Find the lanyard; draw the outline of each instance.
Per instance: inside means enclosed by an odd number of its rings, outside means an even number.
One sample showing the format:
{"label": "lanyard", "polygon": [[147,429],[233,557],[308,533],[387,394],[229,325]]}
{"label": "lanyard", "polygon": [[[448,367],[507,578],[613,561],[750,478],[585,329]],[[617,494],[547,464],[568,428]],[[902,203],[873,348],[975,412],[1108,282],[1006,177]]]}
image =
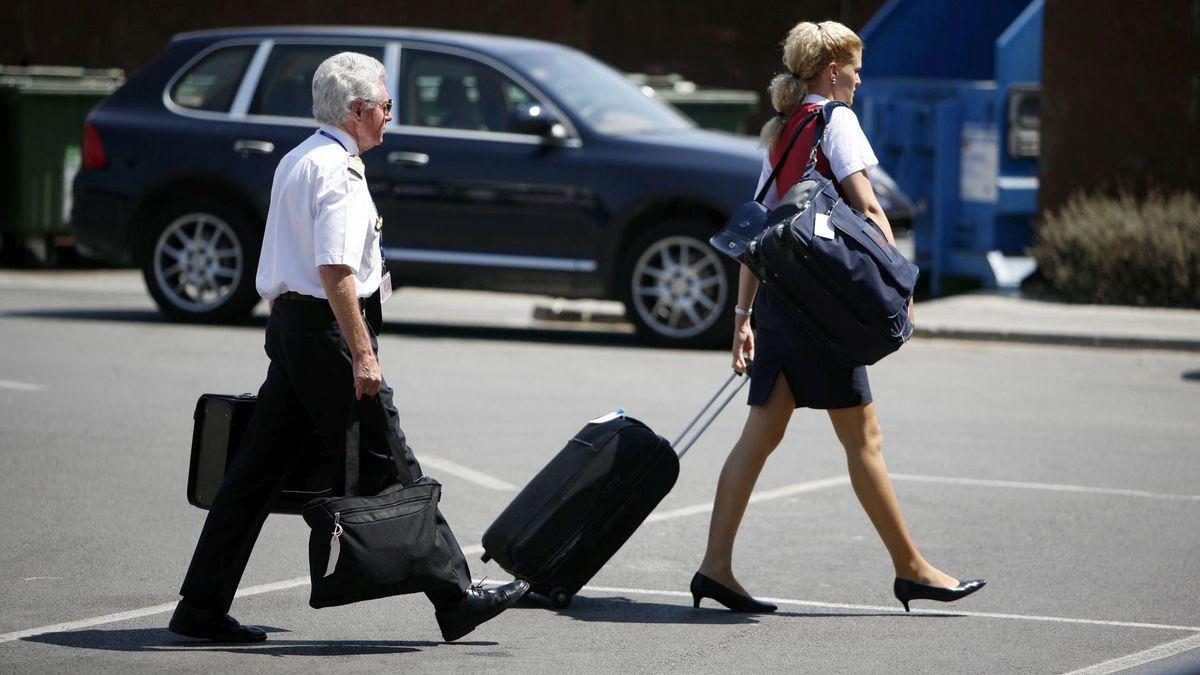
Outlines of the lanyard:
{"label": "lanyard", "polygon": [[346,151],[348,152],[348,149],[339,139],[323,130],[319,128],[318,133],[334,141]]}

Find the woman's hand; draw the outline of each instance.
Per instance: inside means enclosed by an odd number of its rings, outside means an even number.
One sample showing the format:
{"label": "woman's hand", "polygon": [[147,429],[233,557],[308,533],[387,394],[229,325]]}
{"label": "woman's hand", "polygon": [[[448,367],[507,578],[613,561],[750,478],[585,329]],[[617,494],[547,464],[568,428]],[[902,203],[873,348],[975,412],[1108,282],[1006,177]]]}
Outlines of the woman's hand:
{"label": "woman's hand", "polygon": [[732,349],[733,355],[733,370],[740,375],[746,373],[747,367],[747,358],[753,361],[754,353],[754,336],[748,316],[735,315],[735,326]]}

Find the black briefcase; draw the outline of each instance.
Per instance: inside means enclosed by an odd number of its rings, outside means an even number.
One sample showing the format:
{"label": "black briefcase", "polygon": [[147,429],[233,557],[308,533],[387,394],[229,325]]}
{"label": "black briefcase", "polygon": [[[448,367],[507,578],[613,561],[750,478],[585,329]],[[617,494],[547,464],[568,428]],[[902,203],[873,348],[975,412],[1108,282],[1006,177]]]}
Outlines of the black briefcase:
{"label": "black briefcase", "polygon": [[[257,402],[256,396],[247,393],[239,395],[203,394],[198,400],[194,414],[194,425],[187,491],[188,503],[203,509],[209,509],[224,477],[225,470],[237,451]],[[287,486],[271,506],[271,513],[300,514],[304,504],[315,498],[335,496],[334,486],[339,484],[339,469],[311,429],[296,428],[292,439],[301,454],[289,476]]]}

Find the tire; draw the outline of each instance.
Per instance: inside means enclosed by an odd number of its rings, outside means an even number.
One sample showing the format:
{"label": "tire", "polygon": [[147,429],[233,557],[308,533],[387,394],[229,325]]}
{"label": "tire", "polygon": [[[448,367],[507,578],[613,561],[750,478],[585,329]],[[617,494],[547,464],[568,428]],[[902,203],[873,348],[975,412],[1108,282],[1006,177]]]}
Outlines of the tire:
{"label": "tire", "polygon": [[163,314],[172,319],[190,322],[238,322],[248,318],[260,299],[254,284],[261,242],[261,231],[245,213],[230,205],[212,201],[187,201],[171,204],[151,219],[141,246],[142,273],[149,292]]}
{"label": "tire", "polygon": [[641,337],[654,344],[684,347],[726,347],[732,338],[732,320],[736,291],[737,276],[734,264],[712,248],[707,241],[714,227],[707,223],[679,219],[656,226],[635,239],[627,250],[620,278],[623,302]]}

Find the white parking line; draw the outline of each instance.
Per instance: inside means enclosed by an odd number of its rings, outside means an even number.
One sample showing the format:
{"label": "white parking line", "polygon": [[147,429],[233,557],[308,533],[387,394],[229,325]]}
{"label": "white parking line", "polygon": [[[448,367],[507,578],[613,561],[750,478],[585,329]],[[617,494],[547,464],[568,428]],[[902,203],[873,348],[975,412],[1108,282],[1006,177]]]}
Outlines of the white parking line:
{"label": "white parking line", "polygon": [[991,487],[1024,489],[1114,495],[1166,500],[1200,501],[1200,495],[1183,494],[1158,493],[1141,490],[1097,487],[1063,484],[949,477],[891,473],[891,479],[898,481],[906,481]]}
{"label": "white parking line", "polygon": [[42,391],[46,388],[42,385],[15,381],[0,380],[0,389],[9,389],[21,391],[29,391],[31,392]]}
{"label": "white parking line", "polygon": [[[846,476],[837,476],[829,478],[818,479],[763,491],[754,492],[750,498],[750,503],[776,499],[826,488],[848,484],[850,479]],[[655,522],[697,514],[710,513],[713,505],[709,502],[653,513],[644,522]]]}
{"label": "white parking line", "polygon": [[483,487],[499,491],[515,491],[517,486],[444,458],[421,453],[419,461],[423,468],[429,468],[467,480]]}
{"label": "white parking line", "polygon": [[1193,636],[1170,642],[1139,652],[1107,661],[1082,669],[1074,671],[1066,675],[1103,675],[1121,671],[1171,657],[1200,647],[1200,635]]}

